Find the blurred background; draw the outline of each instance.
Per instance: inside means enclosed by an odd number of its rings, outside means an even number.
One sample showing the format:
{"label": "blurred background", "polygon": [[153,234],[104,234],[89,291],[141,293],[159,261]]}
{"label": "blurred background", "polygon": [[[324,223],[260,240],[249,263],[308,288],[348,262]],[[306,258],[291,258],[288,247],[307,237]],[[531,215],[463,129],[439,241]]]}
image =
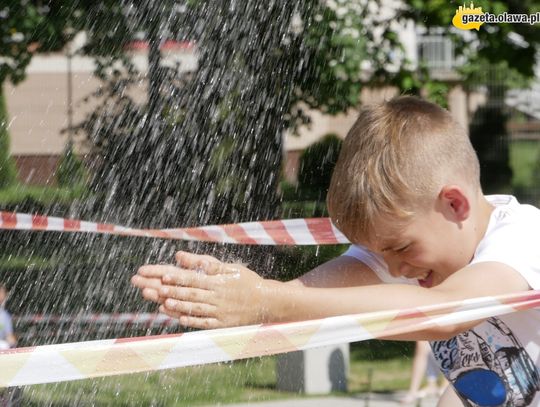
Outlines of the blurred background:
{"label": "blurred background", "polygon": [[[512,193],[521,201],[540,205],[540,109],[539,24],[484,24],[479,30],[461,31],[450,24],[461,2],[430,0],[274,0],[261,3],[251,0],[105,1],[0,0],[0,210],[67,217],[139,227],[178,227],[285,218],[326,216],[325,195],[341,141],[354,121],[359,106],[401,94],[418,94],[447,108],[468,131],[481,162],[483,187],[486,193]],[[10,288],[7,309],[14,315],[16,332],[21,346],[171,332],[179,328],[136,325],[83,323],[72,317],[94,313],[154,312],[153,306],[142,302],[128,279],[143,263],[169,261],[178,248],[210,253],[226,260],[241,259],[263,275],[288,280],[345,251],[345,246],[271,248],[170,242],[157,239],[0,231],[0,280]],[[276,391],[274,358],[160,373],[27,388],[24,392],[28,405],[81,405],[83,398],[95,404],[181,405],[297,396]],[[411,344],[367,342],[352,345],[349,394],[372,390],[391,391],[407,387]],[[535,0],[475,1],[486,13],[537,13],[540,6]],[[53,318],[37,323],[27,317],[36,315],[64,316],[62,324]]]}

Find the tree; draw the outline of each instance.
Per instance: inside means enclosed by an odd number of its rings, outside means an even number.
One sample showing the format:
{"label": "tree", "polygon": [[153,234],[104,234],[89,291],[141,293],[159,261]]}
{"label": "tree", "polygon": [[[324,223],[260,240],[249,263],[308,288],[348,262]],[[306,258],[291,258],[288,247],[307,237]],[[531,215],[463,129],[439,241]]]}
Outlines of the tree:
{"label": "tree", "polygon": [[[245,0],[233,2],[189,1],[180,7],[168,1],[152,7],[126,0],[108,1],[88,6],[85,13],[90,41],[84,51],[95,56],[99,66],[98,74],[110,91],[108,105],[82,126],[100,158],[95,169],[94,185],[103,213],[129,223],[160,225],[230,222],[275,216],[278,198],[276,194],[281,158],[281,132],[307,122],[305,106],[333,114],[358,106],[361,87],[393,84],[403,91],[415,94],[425,90],[441,100],[447,87],[431,79],[426,71],[409,62],[394,21],[421,20],[428,26],[447,27],[447,32],[471,62],[468,66],[479,66],[476,57],[488,58],[517,56],[516,47],[506,36],[511,32],[529,34],[527,27],[503,27],[492,36],[480,31],[467,41],[449,28],[455,8],[435,0],[409,0],[389,12],[384,12],[382,2],[373,1],[368,8],[361,0],[333,1],[303,1],[294,4],[275,2],[266,8]],[[146,105],[138,105],[128,99],[124,90],[139,80],[126,55],[125,45],[135,38],[143,38],[150,43],[149,95]],[[167,39],[197,41],[199,67],[187,80],[172,69],[160,67],[159,43]],[[514,58],[513,69],[524,74],[530,73],[532,52],[527,48],[524,57]],[[506,3],[498,1],[487,11],[502,10]],[[519,6],[507,4],[506,9],[512,11]],[[497,45],[501,52],[496,54],[491,50]]]}
{"label": "tree", "polygon": [[16,179],[16,169],[14,161],[9,155],[9,136],[7,128],[7,111],[3,94],[0,88],[0,188],[4,188],[13,184]]}
{"label": "tree", "polygon": [[[397,37],[385,33],[377,37],[361,27],[362,19],[378,10],[367,11],[359,1],[330,6],[314,0],[294,4],[276,2],[267,7],[244,0],[238,2],[192,1],[179,11],[166,1],[150,10],[130,1],[110,1],[88,14],[93,16],[86,28],[92,41],[85,49],[99,62],[98,76],[106,82],[105,89],[117,89],[107,95],[118,94],[137,80],[124,51],[126,43],[141,34],[152,45],[150,55],[159,55],[154,44],[167,38],[196,40],[199,53],[199,67],[188,81],[178,81],[173,72],[152,68],[149,73],[150,93],[146,106],[137,106],[125,97],[117,97],[114,108],[108,108],[92,116],[82,127],[101,158],[95,172],[94,189],[108,198],[98,200],[111,205],[103,212],[124,214],[126,222],[150,222],[154,225],[176,223],[193,224],[275,217],[278,205],[277,186],[280,171],[282,148],[281,134],[284,130],[306,122],[305,107],[317,108],[332,114],[342,112],[358,104],[361,86],[366,82],[361,76],[363,58],[370,60],[373,70],[379,77],[390,56],[378,42],[397,44]],[[121,61],[125,69],[113,69]],[[178,32],[169,26],[185,27]],[[132,209],[110,210],[115,206]],[[155,26],[163,27],[158,34]]]}
{"label": "tree", "polygon": [[325,202],[327,192],[330,185],[332,172],[339,155],[341,148],[341,140],[336,134],[326,134],[322,139],[306,148],[301,155],[299,168],[298,179],[299,195],[303,198]]}
{"label": "tree", "polygon": [[16,179],[16,171],[14,162],[9,156],[9,136],[7,128],[8,120],[3,85],[6,80],[10,80],[14,83],[18,83],[24,76],[24,71],[32,56],[30,40],[30,32],[27,28],[33,29],[39,24],[41,18],[37,9],[33,6],[24,7],[17,3],[17,6],[7,7],[0,14],[0,54],[4,57],[0,62],[0,172],[0,187],[5,187],[14,183]]}

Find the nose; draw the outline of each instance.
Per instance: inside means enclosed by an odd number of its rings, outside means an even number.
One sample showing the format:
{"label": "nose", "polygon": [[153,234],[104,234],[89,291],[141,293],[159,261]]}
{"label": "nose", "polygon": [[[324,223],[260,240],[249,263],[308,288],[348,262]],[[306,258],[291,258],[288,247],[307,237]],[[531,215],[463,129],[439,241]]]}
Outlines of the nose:
{"label": "nose", "polygon": [[413,268],[412,266],[405,262],[398,259],[388,259],[386,260],[389,270],[390,274],[394,277],[408,277]]}

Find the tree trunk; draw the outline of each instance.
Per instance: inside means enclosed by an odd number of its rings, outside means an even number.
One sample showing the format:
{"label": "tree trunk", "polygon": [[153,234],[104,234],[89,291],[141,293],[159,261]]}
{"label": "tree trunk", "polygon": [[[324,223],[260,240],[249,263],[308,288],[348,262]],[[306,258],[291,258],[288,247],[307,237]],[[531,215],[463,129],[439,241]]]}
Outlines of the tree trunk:
{"label": "tree trunk", "polygon": [[8,124],[8,116],[3,85],[0,85],[0,188],[5,188],[16,183],[17,176],[17,172],[14,160],[10,156],[10,136],[7,128]]}

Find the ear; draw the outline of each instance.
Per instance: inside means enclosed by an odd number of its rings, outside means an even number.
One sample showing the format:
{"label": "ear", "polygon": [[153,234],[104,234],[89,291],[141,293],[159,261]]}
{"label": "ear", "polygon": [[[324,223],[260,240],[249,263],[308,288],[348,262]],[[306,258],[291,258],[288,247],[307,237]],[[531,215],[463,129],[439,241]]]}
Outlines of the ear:
{"label": "ear", "polygon": [[459,222],[464,221],[469,217],[471,208],[469,199],[460,186],[448,185],[442,188],[439,195],[439,200],[443,206],[443,210],[453,219]]}

